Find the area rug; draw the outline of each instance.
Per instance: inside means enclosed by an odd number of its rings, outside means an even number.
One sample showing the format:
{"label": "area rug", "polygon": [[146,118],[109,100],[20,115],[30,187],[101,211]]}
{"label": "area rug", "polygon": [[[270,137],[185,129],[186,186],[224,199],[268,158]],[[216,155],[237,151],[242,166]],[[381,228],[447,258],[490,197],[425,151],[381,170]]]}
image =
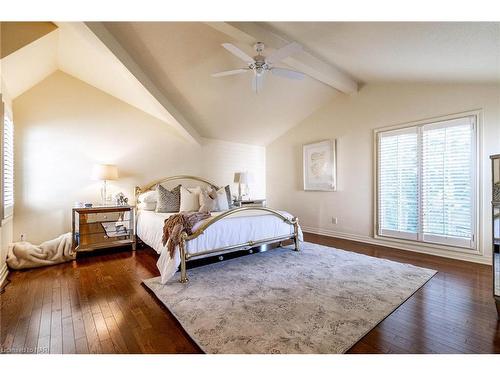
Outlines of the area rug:
{"label": "area rug", "polygon": [[436,271],[305,242],[300,253],[287,248],[281,248],[212,264],[188,270],[189,284],[180,284],[178,274],[166,285],[159,284],[159,276],[143,282],[172,313],[195,342],[207,353],[344,353],[428,281]]}

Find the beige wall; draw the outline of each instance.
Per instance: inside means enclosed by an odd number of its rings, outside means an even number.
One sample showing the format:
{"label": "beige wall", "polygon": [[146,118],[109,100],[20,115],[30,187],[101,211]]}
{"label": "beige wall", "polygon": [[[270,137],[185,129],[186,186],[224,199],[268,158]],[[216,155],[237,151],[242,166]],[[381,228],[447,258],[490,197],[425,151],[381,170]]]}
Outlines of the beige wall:
{"label": "beige wall", "polygon": [[[420,246],[392,244],[397,247],[489,263],[491,255],[491,226],[490,222],[491,178],[489,155],[500,152],[500,85],[477,85],[385,84],[371,84],[362,88],[358,94],[353,96],[340,96],[268,146],[266,156],[267,162],[267,198],[270,205],[288,210],[299,217],[305,230],[377,243],[373,238],[373,129],[444,115],[477,109],[483,109],[481,168],[483,180],[481,188],[482,197],[481,212],[481,249],[485,255],[472,256]],[[338,192],[303,192],[302,187],[302,144],[337,137],[338,157],[337,171],[338,181]],[[337,217],[338,224],[332,224],[332,217]]]}
{"label": "beige wall", "polygon": [[62,72],[56,72],[41,83],[14,100],[14,111],[16,118],[15,157],[16,167],[14,239],[18,241],[22,232],[28,240],[36,243],[70,230],[71,207],[75,201],[98,202],[100,183],[90,179],[92,164],[97,163],[112,163],[117,165],[121,176],[119,180],[110,182],[109,191],[123,191],[128,197],[132,197],[134,185],[143,185],[158,178],[179,174],[191,174],[206,177],[219,184],[232,184],[233,172],[248,169],[256,178],[251,190],[253,197],[265,197],[265,148],[261,147],[205,139],[203,146],[196,146],[184,140],[166,124],[115,98]]}

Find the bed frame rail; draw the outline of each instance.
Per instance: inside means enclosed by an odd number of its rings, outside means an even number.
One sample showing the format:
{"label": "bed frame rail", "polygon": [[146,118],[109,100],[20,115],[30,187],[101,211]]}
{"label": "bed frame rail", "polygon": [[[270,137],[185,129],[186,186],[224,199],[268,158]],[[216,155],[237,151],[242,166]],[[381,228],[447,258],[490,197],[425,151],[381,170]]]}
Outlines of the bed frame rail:
{"label": "bed frame rail", "polygon": [[[204,222],[197,231],[189,235],[185,232],[182,233],[179,247],[181,262],[181,270],[180,283],[187,283],[188,281],[186,264],[190,259],[212,254],[218,254],[231,252],[239,249],[289,240],[293,240],[294,244],[294,251],[300,250],[298,217],[289,218],[276,210],[265,207],[241,207],[227,211]],[[257,240],[252,240],[245,243],[237,244],[219,248],[206,250],[192,254],[187,251],[186,242],[196,238],[204,233],[206,229],[220,220],[244,211],[263,211],[278,217],[288,224],[293,226],[293,233],[289,235]]]}

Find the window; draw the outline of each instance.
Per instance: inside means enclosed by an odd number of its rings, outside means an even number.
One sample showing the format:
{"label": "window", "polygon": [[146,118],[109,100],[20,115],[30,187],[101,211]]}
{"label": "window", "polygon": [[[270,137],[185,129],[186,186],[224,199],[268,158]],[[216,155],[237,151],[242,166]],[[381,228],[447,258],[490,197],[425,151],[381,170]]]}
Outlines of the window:
{"label": "window", "polygon": [[10,117],[5,112],[4,116],[3,137],[3,162],[2,166],[3,186],[3,218],[10,217],[13,213],[14,201],[14,126]]}
{"label": "window", "polygon": [[475,248],[475,216],[476,198],[475,169],[476,116],[464,117],[418,125],[401,129],[377,132],[377,235],[468,248]]}

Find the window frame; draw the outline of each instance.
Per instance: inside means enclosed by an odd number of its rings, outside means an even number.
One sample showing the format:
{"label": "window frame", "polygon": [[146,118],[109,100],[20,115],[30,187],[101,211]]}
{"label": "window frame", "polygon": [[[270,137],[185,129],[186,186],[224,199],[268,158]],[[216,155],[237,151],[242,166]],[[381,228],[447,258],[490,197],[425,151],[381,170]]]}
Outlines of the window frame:
{"label": "window frame", "polygon": [[[4,131],[5,117],[9,118],[12,124],[13,132],[14,134],[14,123],[12,113],[8,109],[4,103],[2,103],[2,110],[1,114],[2,126],[0,137],[0,150],[2,157],[2,161],[0,167],[0,197],[1,201],[0,210],[0,218],[2,222],[14,216],[14,208],[15,202],[12,203],[12,206],[8,211],[5,205],[4,198],[5,197],[4,190],[4,179],[5,177],[3,160],[4,148]],[[15,154],[14,147],[14,137],[12,146],[13,150],[12,158],[14,163]],[[15,186],[14,177],[13,175],[13,184],[12,188],[14,193]],[[14,174],[16,172],[13,170]]]}
{"label": "window frame", "polygon": [[[417,245],[425,248],[453,251],[477,255],[483,255],[482,245],[482,237],[479,231],[481,222],[480,209],[483,198],[479,183],[482,173],[480,166],[481,153],[482,117],[482,110],[478,109],[469,111],[429,118],[411,122],[379,128],[373,130],[373,221],[373,238],[385,241],[406,244]],[[451,236],[448,241],[444,242],[428,234],[424,236],[428,239],[424,241],[422,227],[422,204],[419,196],[419,230],[417,234],[417,239],[406,238],[393,236],[386,230],[386,234],[380,234],[379,227],[379,157],[378,153],[379,139],[379,133],[403,131],[416,127],[421,140],[423,126],[446,121],[463,118],[471,116],[475,118],[473,129],[472,154],[473,157],[471,161],[473,169],[472,186],[473,193],[472,202],[472,209],[473,213],[472,222],[473,237],[470,246],[465,247],[461,245],[460,241],[454,241]],[[419,166],[418,171],[419,185],[419,195],[422,190],[422,167],[422,142],[419,142],[418,149]],[[398,235],[399,232],[393,234]]]}

